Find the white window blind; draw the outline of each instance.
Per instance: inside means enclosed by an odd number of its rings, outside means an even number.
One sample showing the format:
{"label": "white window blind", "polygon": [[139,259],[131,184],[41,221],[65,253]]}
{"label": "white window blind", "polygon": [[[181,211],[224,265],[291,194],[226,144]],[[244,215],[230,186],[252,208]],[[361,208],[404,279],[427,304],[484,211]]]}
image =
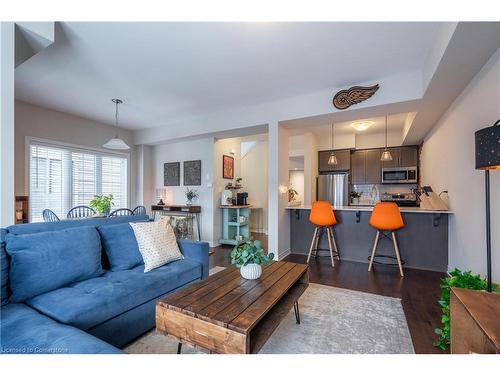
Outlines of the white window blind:
{"label": "white window blind", "polygon": [[64,146],[53,145],[32,141],[30,145],[30,216],[32,222],[43,221],[42,213],[44,209],[48,208],[55,212],[61,219],[65,218],[68,211],[73,207],[79,205],[88,205],[91,199],[97,194],[113,194],[114,208],[128,207],[127,180],[127,161],[126,157],[73,148]]}

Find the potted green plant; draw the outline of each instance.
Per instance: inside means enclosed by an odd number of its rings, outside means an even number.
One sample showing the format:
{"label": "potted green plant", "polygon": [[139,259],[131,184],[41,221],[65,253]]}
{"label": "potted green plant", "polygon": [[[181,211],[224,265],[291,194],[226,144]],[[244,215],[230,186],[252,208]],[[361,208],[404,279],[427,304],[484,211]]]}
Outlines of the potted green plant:
{"label": "potted green plant", "polygon": [[256,240],[257,241],[248,241],[242,244],[235,246],[231,253],[231,263],[240,269],[240,273],[243,278],[252,280],[260,277],[262,273],[261,265],[270,263],[274,257],[273,253],[266,255],[264,254],[264,250],[260,241]]}
{"label": "potted green plant", "polygon": [[[471,271],[462,271],[456,268],[450,272],[448,277],[441,279],[440,290],[441,288],[441,296],[438,302],[442,311],[442,315],[441,319],[442,327],[435,329],[435,333],[440,337],[434,343],[435,346],[445,351],[450,346],[450,296],[451,288],[454,287],[465,288],[475,290],[487,290],[487,282],[479,275],[472,275]],[[498,285],[494,285],[495,291],[498,289]]]}
{"label": "potted green plant", "polygon": [[108,215],[110,212],[112,205],[114,205],[113,201],[113,197],[114,198],[112,194],[107,195],[101,194],[97,195],[95,195],[93,199],[90,201],[89,206],[97,212],[97,214],[102,216],[104,215]]}
{"label": "potted green plant", "polygon": [[199,194],[197,190],[187,188],[185,192],[186,197],[187,201],[186,204],[189,206],[193,204],[193,200],[197,198],[198,198]]}
{"label": "potted green plant", "polygon": [[236,186],[239,186],[237,187],[241,186],[242,179],[243,178],[240,177],[236,178]]}
{"label": "potted green plant", "polygon": [[359,200],[362,194],[362,192],[351,191],[350,193],[351,203],[354,204],[359,204]]}

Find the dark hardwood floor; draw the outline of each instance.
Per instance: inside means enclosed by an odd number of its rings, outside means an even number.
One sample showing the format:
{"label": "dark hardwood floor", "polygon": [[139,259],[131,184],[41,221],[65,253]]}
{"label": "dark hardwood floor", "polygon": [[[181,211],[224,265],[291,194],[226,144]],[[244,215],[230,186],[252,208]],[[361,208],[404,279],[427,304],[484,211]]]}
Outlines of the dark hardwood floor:
{"label": "dark hardwood floor", "polygon": [[[328,257],[319,257],[310,261],[310,282],[397,298],[401,298],[403,309],[405,314],[416,354],[445,353],[439,349],[435,348],[432,343],[437,337],[434,333],[434,328],[439,327],[441,313],[437,303],[440,294],[439,283],[441,278],[447,275],[443,273],[405,268],[405,276],[401,278],[396,267],[375,265],[373,272],[368,272],[366,263],[346,261],[335,262],[335,269],[332,268]],[[227,246],[213,247],[214,253],[210,258],[210,266],[230,266],[230,253],[233,247]],[[283,260],[298,263],[306,263],[306,257],[302,255],[291,254]],[[253,233],[253,237],[262,241],[267,249],[267,236]]]}

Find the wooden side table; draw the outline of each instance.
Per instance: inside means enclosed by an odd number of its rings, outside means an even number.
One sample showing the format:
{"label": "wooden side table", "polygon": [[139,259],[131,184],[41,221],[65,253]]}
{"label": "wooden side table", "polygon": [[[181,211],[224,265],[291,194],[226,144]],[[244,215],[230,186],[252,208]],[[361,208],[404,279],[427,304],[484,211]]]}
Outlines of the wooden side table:
{"label": "wooden side table", "polygon": [[488,354],[500,354],[500,294],[459,288],[452,288],[451,293],[450,307],[451,327],[451,354],[458,354],[481,353]]}

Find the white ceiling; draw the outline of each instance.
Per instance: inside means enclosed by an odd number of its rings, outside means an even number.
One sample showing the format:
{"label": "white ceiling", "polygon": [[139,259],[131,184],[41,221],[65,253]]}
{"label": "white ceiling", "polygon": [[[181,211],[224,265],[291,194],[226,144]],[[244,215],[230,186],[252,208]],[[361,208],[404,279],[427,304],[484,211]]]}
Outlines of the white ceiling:
{"label": "white ceiling", "polygon": [[39,105],[106,123],[113,123],[114,108],[110,98],[117,97],[124,100],[120,113],[121,126],[131,129],[140,129],[160,126],[175,120],[307,93],[317,90],[349,85],[399,73],[422,70],[438,28],[438,23],[102,23],[58,23],[55,43],[16,68],[16,98]]}
{"label": "white ceiling", "polygon": [[[357,134],[362,135],[370,135],[384,133],[385,131],[385,117],[382,117],[378,117],[362,118],[351,121],[338,122],[334,123],[335,135]],[[295,126],[290,132],[293,135],[299,135],[309,131],[318,137],[331,137],[331,124],[320,123],[322,124],[311,125],[309,122],[302,127]],[[387,116],[387,124],[388,132],[402,132],[408,117],[408,116],[412,116],[412,113],[401,113]],[[369,128],[363,131],[356,130],[352,125],[361,122],[369,122],[373,123]]]}

